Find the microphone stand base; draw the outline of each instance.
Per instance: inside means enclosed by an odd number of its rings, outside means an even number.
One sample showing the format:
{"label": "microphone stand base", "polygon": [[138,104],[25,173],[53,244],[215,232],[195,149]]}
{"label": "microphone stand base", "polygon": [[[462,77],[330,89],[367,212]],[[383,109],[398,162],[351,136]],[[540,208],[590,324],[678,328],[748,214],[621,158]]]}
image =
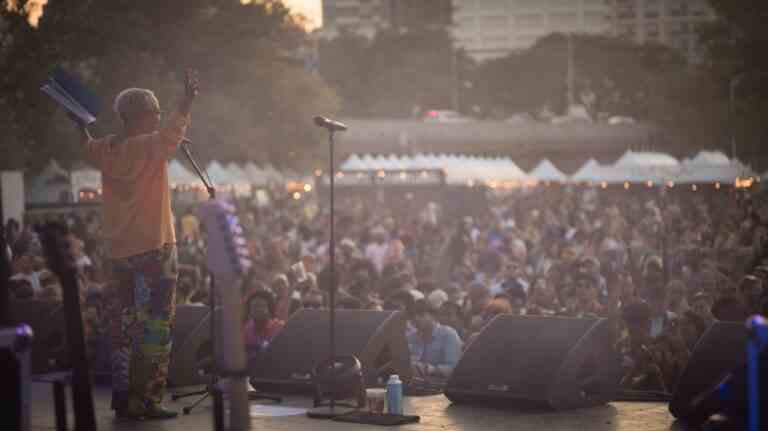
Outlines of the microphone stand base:
{"label": "microphone stand base", "polygon": [[307,411],[307,417],[315,419],[332,419],[339,416],[352,412],[356,410],[355,408],[337,405],[332,406],[326,406],[318,407],[311,409]]}

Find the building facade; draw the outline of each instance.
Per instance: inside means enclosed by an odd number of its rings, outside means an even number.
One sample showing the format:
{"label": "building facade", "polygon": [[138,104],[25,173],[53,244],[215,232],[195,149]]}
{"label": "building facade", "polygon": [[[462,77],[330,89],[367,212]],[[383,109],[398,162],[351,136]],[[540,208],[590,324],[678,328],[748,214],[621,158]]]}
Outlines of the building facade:
{"label": "building facade", "polygon": [[343,32],[349,32],[372,38],[379,30],[391,28],[403,29],[414,28],[447,28],[451,23],[451,0],[323,0],[323,26],[322,37],[332,38]]}
{"label": "building facade", "polygon": [[390,27],[392,18],[391,0],[323,0],[322,6],[323,14],[323,23],[322,36],[328,38],[336,37],[340,32],[349,32],[372,38],[379,30]]}
{"label": "building facade", "polygon": [[612,10],[610,1],[604,0],[453,0],[454,25],[453,34],[458,46],[464,48],[476,61],[505,56],[513,51],[525,49],[531,46],[536,40],[553,32],[594,33],[612,34]]}
{"label": "building facade", "polygon": [[613,26],[615,35],[628,38],[638,43],[661,43],[678,49],[690,59],[695,61],[700,55],[700,51],[696,36],[696,29],[698,25],[717,19],[714,13],[705,0],[613,0],[614,4]]}
{"label": "building facade", "polygon": [[457,44],[478,60],[501,57],[513,51],[529,48],[538,38],[554,32],[603,34],[625,37],[638,43],[661,43],[678,49],[691,59],[696,59],[698,52],[696,37],[696,25],[715,19],[715,14],[707,4],[707,0],[453,0],[454,25],[453,34]]}
{"label": "building facade", "polygon": [[371,38],[380,30],[388,28],[427,28],[450,27],[457,46],[464,49],[477,60],[503,57],[514,51],[528,48],[538,39],[553,32],[603,34],[625,37],[638,43],[661,43],[678,49],[694,61],[699,54],[696,36],[697,25],[716,19],[706,0],[428,0],[323,0],[323,37],[332,38],[345,30]]}

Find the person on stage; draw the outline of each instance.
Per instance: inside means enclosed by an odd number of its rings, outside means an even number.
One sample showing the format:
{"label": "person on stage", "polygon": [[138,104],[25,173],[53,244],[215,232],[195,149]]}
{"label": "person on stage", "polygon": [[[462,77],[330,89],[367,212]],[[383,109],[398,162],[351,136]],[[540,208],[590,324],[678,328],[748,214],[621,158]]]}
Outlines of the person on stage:
{"label": "person on stage", "polygon": [[186,71],[185,92],[177,108],[163,127],[159,102],[151,90],[130,88],[119,93],[114,102],[114,109],[124,124],[119,134],[93,139],[85,127],[81,127],[82,145],[87,160],[102,172],[104,236],[107,242],[111,281],[109,290],[112,301],[112,407],[118,417],[137,420],[170,419],[179,415],[161,406],[167,379],[171,347],[171,333],[175,312],[175,298],[178,269],[176,243],[170,197],[167,162],[181,144],[190,121],[190,107],[200,91],[195,71]]}

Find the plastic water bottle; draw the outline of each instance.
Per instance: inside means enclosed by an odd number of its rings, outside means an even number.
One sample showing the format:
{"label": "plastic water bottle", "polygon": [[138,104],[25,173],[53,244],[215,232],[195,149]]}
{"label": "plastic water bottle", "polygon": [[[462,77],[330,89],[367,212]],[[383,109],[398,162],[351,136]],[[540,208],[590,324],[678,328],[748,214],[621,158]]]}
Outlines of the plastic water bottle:
{"label": "plastic water bottle", "polygon": [[391,375],[386,386],[386,390],[388,413],[390,414],[403,415],[403,405],[402,407],[403,396],[402,383],[398,375]]}

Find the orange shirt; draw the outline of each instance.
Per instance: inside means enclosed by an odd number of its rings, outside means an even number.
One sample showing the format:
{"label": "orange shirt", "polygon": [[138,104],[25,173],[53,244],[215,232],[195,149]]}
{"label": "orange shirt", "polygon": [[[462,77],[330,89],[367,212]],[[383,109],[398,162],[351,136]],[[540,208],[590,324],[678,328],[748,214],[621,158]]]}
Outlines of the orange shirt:
{"label": "orange shirt", "polygon": [[167,244],[176,243],[168,180],[167,159],[174,154],[184,135],[190,119],[175,112],[161,131],[132,137],[119,142],[112,136],[90,141],[85,145],[86,158],[102,172],[104,236],[107,242],[110,257],[114,259],[132,256],[158,249]]}

